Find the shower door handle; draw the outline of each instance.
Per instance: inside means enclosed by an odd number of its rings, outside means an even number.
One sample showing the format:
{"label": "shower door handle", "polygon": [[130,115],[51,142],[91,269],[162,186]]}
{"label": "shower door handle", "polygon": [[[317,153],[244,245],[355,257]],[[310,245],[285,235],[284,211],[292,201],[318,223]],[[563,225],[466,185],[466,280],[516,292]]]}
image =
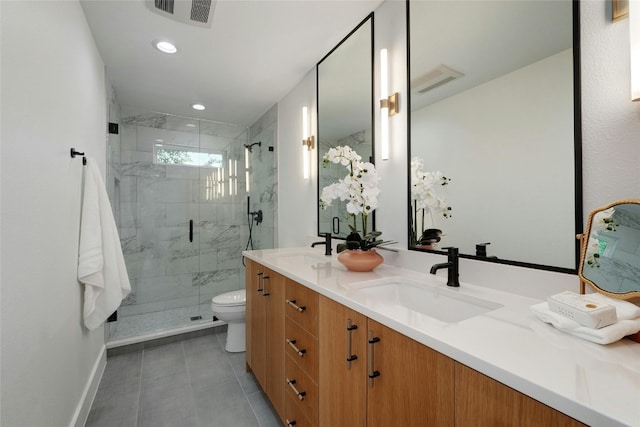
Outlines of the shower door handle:
{"label": "shower door handle", "polygon": [[189,222],[189,242],[193,242],[193,221],[192,218]]}

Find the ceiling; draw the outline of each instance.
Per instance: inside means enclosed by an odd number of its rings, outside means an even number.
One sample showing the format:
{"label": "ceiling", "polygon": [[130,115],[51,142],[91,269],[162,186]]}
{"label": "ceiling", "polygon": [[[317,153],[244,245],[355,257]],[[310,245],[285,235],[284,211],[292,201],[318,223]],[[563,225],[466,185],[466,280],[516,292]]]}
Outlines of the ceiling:
{"label": "ceiling", "polygon": [[411,80],[413,88],[420,78],[442,64],[463,73],[462,77],[423,94],[412,92],[412,109],[421,108],[553,55],[571,48],[573,44],[572,1],[499,1],[412,1],[410,7]]}
{"label": "ceiling", "polygon": [[[106,67],[108,80],[112,84],[119,104],[150,109],[155,111],[249,126],[293,88],[343,37],[380,4],[383,0],[295,0],[283,1],[261,0],[219,0],[215,5],[211,26],[206,28],[175,21],[151,10],[143,0],[81,0],[82,7]],[[179,49],[176,55],[164,54],[152,47],[152,40],[165,39],[174,43]],[[190,108],[194,102],[207,106],[202,112]]]}

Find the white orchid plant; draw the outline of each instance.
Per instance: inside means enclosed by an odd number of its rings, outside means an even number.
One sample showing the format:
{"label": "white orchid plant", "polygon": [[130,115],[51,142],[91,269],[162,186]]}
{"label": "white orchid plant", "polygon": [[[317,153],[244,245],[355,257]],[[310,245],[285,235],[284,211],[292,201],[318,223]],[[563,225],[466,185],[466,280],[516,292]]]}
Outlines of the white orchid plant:
{"label": "white orchid plant", "polygon": [[[419,157],[413,157],[411,163],[411,196],[413,208],[413,219],[414,243],[418,243],[421,239],[418,235],[418,227],[421,234],[425,231],[425,217],[428,213],[431,217],[431,223],[434,223],[433,215],[440,215],[445,218],[450,218],[452,209],[444,196],[438,192],[450,183],[451,179],[444,176],[442,172],[438,171],[424,171],[424,160]],[[440,232],[436,229],[429,229],[433,232]],[[435,233],[439,236],[440,233]]]}
{"label": "white orchid plant", "polygon": [[[379,178],[375,166],[369,162],[362,162],[362,157],[348,145],[331,148],[323,155],[323,168],[330,163],[340,164],[346,167],[348,172],[346,176],[336,182],[324,187],[320,196],[320,204],[323,209],[327,209],[335,199],[346,202],[347,215],[354,221],[350,226],[352,233],[347,239],[346,245],[339,245],[338,251],[346,248],[367,250],[380,245],[394,243],[377,239],[381,234],[378,230],[367,233],[367,219],[378,206],[378,199],[379,191],[378,186]],[[358,231],[357,220],[360,215],[362,222],[362,238]]]}
{"label": "white orchid plant", "polygon": [[599,268],[600,266],[599,260],[601,248],[601,243],[598,237],[600,233],[607,232],[616,231],[618,224],[615,223],[613,216],[615,211],[613,207],[595,214],[592,220],[591,227],[591,231],[587,245],[585,255],[587,264],[591,267]]}

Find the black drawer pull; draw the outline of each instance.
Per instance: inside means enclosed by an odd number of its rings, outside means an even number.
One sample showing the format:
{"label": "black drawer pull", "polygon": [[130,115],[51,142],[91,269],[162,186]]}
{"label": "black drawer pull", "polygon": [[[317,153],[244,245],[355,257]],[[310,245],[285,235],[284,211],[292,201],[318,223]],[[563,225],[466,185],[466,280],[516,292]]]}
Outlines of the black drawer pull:
{"label": "black drawer pull", "polygon": [[287,379],[286,381],[287,383],[292,389],[300,401],[304,400],[305,395],[306,397],[306,392],[302,391],[300,392],[295,388],[296,381],[295,379],[291,380]]}
{"label": "black drawer pull", "polygon": [[300,357],[303,357],[306,352],[306,350],[304,349],[298,349],[296,345],[296,340],[292,340],[286,339],[287,344],[289,344],[295,351]]}
{"label": "black drawer pull", "polygon": [[286,303],[288,304],[299,312],[303,313],[306,309],[306,307],[304,306],[300,306],[296,305],[296,300],[288,300],[287,298]]}

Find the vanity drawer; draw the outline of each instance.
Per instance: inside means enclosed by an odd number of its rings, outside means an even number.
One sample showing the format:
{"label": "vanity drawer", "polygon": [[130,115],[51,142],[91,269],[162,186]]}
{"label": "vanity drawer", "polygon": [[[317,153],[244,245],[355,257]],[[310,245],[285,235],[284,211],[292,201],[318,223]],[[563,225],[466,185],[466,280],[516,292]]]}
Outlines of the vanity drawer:
{"label": "vanity drawer", "polygon": [[313,336],[298,324],[290,319],[286,319],[285,324],[285,353],[289,355],[294,362],[298,365],[316,382],[318,381],[319,353],[318,346],[318,339]]}
{"label": "vanity drawer", "polygon": [[316,338],[318,335],[318,293],[289,279],[286,279],[285,301],[286,307],[285,311],[287,316],[299,324]]}
{"label": "vanity drawer", "polygon": [[316,424],[311,422],[307,416],[302,408],[298,405],[297,400],[292,394],[287,394],[285,400],[285,420],[284,427],[300,427],[315,426]]}
{"label": "vanity drawer", "polygon": [[318,386],[294,361],[289,354],[285,358],[285,395],[290,398],[314,425],[318,423]]}

